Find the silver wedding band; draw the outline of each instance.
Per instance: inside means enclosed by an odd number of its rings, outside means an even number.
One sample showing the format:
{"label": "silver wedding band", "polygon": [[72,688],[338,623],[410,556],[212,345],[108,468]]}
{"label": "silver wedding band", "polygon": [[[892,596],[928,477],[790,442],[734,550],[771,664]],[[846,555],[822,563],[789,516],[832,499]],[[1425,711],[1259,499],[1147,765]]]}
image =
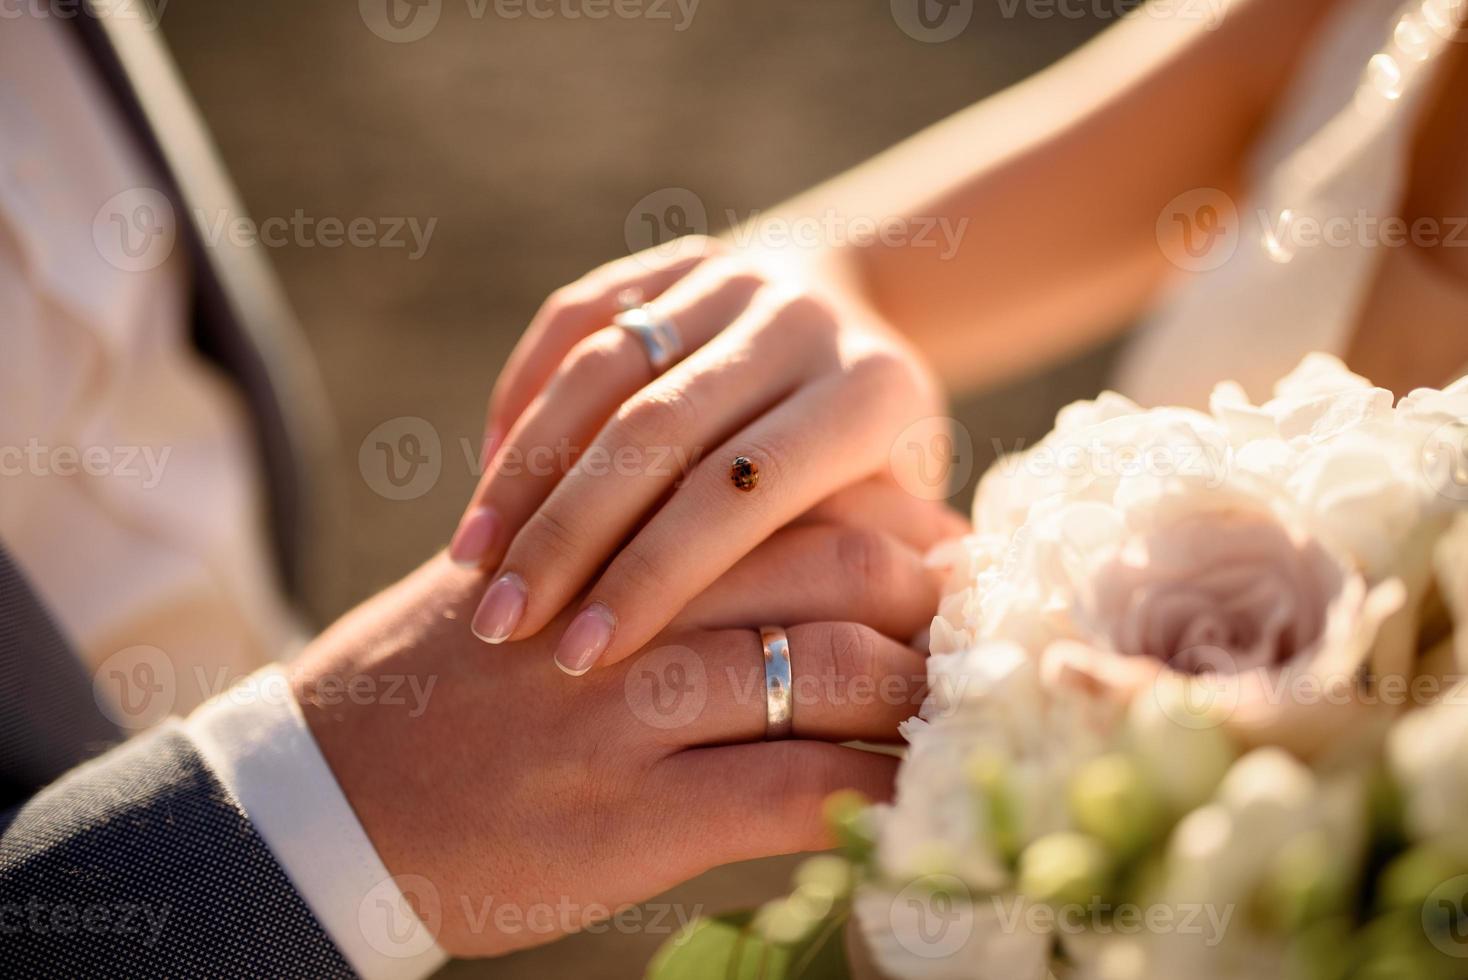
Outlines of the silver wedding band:
{"label": "silver wedding band", "polygon": [[784,628],[768,625],[759,629],[763,648],[766,688],[767,722],[765,740],[779,740],[791,737],[793,730],[792,670],[788,637]]}
{"label": "silver wedding band", "polygon": [[657,315],[647,303],[625,310],[616,316],[612,322],[638,338],[644,347],[654,372],[661,373],[678,358],[682,351],[681,339],[671,318]]}

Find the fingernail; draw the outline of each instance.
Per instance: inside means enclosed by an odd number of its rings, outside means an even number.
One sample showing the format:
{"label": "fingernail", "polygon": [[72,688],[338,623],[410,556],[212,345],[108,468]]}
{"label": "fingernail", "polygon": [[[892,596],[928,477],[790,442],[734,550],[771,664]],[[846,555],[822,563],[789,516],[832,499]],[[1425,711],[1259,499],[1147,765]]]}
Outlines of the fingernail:
{"label": "fingernail", "polygon": [[523,580],[517,575],[510,573],[499,577],[486,592],[472,620],[471,629],[484,642],[492,644],[503,643],[514,631],[524,614],[527,594]]}
{"label": "fingernail", "polygon": [[457,529],[449,546],[449,557],[456,564],[465,568],[477,568],[493,545],[501,523],[499,516],[493,508],[485,506],[476,508],[466,515]]}
{"label": "fingernail", "polygon": [[580,676],[586,673],[604,653],[610,643],[616,624],[615,617],[604,604],[594,603],[583,610],[575,617],[561,638],[555,654],[555,662],[562,671],[571,676]]}

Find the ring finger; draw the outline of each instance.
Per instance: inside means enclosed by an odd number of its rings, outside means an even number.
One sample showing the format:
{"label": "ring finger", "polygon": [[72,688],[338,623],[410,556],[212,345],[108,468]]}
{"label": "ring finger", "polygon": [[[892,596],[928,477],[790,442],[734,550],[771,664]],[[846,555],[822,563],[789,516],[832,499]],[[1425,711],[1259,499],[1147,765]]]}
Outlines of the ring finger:
{"label": "ring finger", "polygon": [[[577,344],[545,388],[520,417],[493,459],[485,461],[486,468],[450,545],[450,557],[464,567],[494,566],[500,562],[514,535],[559,482],[579,452],[624,401],[655,378],[643,341],[624,328],[609,325]],[[656,317],[672,321],[686,353],[700,347],[741,314],[760,286],[752,275],[730,273],[727,264],[712,259],[676,283],[648,307]]]}
{"label": "ring finger", "polygon": [[[899,724],[917,713],[926,692],[926,662],[922,654],[870,628],[853,623],[825,622],[787,627],[790,668],[791,738],[831,741],[897,741]],[[769,713],[763,647],[758,629],[735,630],[676,635],[631,659],[620,687],[632,716],[661,731],[680,746],[757,742],[765,739]]]}

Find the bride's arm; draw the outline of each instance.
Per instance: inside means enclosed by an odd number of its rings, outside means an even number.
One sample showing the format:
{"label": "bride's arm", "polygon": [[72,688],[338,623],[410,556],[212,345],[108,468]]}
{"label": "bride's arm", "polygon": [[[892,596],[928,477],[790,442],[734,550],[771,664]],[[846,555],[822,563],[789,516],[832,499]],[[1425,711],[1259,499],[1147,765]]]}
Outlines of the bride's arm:
{"label": "bride's arm", "polygon": [[[953,387],[972,387],[1009,376],[1106,336],[1140,313],[1170,270],[1156,237],[1157,217],[1173,197],[1198,187],[1235,188],[1248,147],[1289,78],[1306,38],[1335,0],[1196,0],[1169,6],[1193,15],[1139,12],[1048,70],[923,131],[887,152],[763,216],[765,223],[817,219],[838,227],[891,218],[905,234],[872,243],[826,242],[818,249],[782,249],[816,278],[860,296],[920,347]],[[742,228],[733,237],[757,243],[776,238]]]}
{"label": "bride's arm", "polygon": [[[1324,0],[1290,0],[1288,13],[1240,0],[1212,35],[1201,22],[1162,19],[1151,9],[1042,77],[937,127],[766,220],[797,220],[800,234],[756,234],[753,242],[806,241],[810,227],[833,229],[823,244],[770,253],[741,244],[739,229],[724,242],[690,239],[613,261],[552,294],[532,322],[494,388],[486,426],[486,470],[451,544],[450,555],[464,566],[495,570],[471,626],[489,644],[521,640],[541,632],[573,601],[582,605],[556,647],[556,662],[571,676],[614,664],[644,646],[685,605],[765,538],[837,490],[868,479],[929,500],[948,491],[941,386],[914,346],[921,345],[955,382],[974,383],[1036,363],[1099,333],[1137,309],[1166,271],[1153,229],[1161,206],[1184,189],[1231,183],[1243,151]],[[896,230],[908,247],[838,245],[857,224],[905,216],[915,220]],[[933,235],[924,219],[946,219],[958,251],[917,245],[914,234]],[[631,293],[645,302],[628,329],[608,325]]]}

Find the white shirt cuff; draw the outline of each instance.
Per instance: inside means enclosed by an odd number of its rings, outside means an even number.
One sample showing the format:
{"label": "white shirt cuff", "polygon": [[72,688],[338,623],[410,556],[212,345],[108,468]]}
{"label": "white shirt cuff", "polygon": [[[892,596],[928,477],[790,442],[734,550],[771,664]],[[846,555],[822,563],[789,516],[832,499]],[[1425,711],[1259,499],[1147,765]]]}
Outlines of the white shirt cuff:
{"label": "white shirt cuff", "polygon": [[448,958],[406,900],[398,883],[381,861],[311,735],[282,668],[274,664],[259,671],[199,707],[187,718],[186,731],[215,775],[233,795],[308,906],[353,969],[366,980],[420,980],[441,966]]}

